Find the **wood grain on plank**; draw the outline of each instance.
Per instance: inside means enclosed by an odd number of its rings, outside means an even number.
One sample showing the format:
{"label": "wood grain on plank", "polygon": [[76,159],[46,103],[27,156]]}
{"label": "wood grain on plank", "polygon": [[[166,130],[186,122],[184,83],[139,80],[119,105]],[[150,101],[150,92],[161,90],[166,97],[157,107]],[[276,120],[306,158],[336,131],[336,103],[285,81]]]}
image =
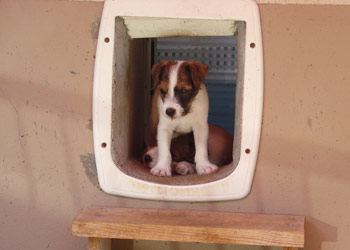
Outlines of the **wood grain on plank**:
{"label": "wood grain on plank", "polygon": [[284,215],[252,214],[185,210],[170,210],[104,207],[90,207],[81,212],[73,221],[72,228],[73,235],[89,237],[150,240],[172,241],[241,244],[273,246],[296,247],[304,247],[304,216]]}

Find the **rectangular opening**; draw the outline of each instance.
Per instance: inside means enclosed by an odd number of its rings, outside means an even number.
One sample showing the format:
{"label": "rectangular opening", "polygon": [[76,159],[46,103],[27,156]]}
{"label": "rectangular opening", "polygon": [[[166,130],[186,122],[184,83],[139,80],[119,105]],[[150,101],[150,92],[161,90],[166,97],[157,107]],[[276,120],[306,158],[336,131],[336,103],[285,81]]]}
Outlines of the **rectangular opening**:
{"label": "rectangular opening", "polygon": [[[193,20],[169,19],[155,20],[151,18],[150,22],[159,26],[147,25],[136,18],[121,18],[117,17],[115,23],[115,34],[113,71],[112,110],[112,124],[111,153],[116,166],[125,174],[148,182],[171,185],[193,185],[211,182],[224,178],[232,173],[238,164],[240,155],[243,80],[244,64],[245,23],[235,21],[196,20],[190,25],[194,30],[190,33],[179,26],[182,22],[189,22]],[[148,143],[146,134],[151,102],[151,68],[152,64],[163,60],[196,60],[208,65],[209,71],[205,81],[209,96],[210,109],[208,123],[221,126],[234,136],[233,155],[233,162],[220,168],[218,172],[208,175],[200,175],[194,174],[185,176],[175,175],[170,178],[157,177],[150,174],[149,169],[142,164],[141,157]],[[153,27],[152,31],[145,29],[145,27]],[[175,29],[163,29],[170,26]],[[133,33],[128,33],[131,29]]]}

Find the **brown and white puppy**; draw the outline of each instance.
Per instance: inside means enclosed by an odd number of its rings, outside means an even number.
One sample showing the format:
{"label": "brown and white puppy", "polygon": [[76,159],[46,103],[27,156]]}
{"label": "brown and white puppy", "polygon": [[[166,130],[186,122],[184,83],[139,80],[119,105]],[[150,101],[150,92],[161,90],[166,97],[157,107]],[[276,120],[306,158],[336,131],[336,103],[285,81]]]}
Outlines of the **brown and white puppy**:
{"label": "brown and white puppy", "polygon": [[[158,176],[171,176],[171,169],[172,159],[170,149],[172,139],[182,134],[193,133],[195,148],[195,157],[194,155],[195,168],[198,174],[208,174],[217,171],[218,167],[208,160],[208,140],[209,128],[207,124],[209,104],[207,91],[203,81],[206,76],[209,68],[204,64],[194,61],[163,61],[152,66],[152,77],[155,90],[152,102],[152,108],[150,122],[150,133],[151,137],[156,138],[157,149],[157,163],[151,168],[151,173]],[[191,167],[187,165],[184,168],[189,171]],[[154,139],[150,141],[154,143]]]}

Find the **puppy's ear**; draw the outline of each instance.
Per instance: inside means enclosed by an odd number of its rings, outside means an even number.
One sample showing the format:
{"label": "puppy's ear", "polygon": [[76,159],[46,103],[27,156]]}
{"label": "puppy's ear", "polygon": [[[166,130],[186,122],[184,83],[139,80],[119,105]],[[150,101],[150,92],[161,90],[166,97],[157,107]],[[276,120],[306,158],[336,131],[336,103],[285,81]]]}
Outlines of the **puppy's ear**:
{"label": "puppy's ear", "polygon": [[160,81],[160,78],[163,70],[168,63],[168,61],[163,61],[153,65],[151,71],[153,86],[154,87],[156,87]]}
{"label": "puppy's ear", "polygon": [[192,79],[196,87],[200,87],[198,86],[202,83],[207,75],[208,71],[208,66],[205,64],[195,61],[188,61],[187,64],[188,64],[187,67],[191,74]]}

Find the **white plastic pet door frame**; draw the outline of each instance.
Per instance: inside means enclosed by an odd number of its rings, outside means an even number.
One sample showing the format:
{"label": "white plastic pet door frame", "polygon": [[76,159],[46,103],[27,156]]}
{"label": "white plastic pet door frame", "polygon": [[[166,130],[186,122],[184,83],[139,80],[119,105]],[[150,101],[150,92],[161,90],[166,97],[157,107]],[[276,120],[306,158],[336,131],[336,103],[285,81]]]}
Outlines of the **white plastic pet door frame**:
{"label": "white plastic pet door frame", "polygon": [[[250,190],[254,174],[259,145],[262,113],[263,95],[263,64],[261,30],[258,7],[254,0],[224,0],[219,3],[212,1],[192,0],[168,1],[152,0],[148,1],[132,0],[105,0],[101,22],[96,57],[94,77],[93,110],[94,138],[95,155],[99,182],[102,189],[110,194],[149,199],[191,201],[208,201],[238,199],[245,197]],[[236,168],[231,174],[224,178],[216,181],[194,185],[165,185],[146,181],[135,178],[121,171],[118,167],[119,158],[127,157],[127,145],[117,145],[122,150],[116,155],[112,154],[112,121],[113,103],[112,93],[120,89],[113,89],[113,82],[117,81],[121,87],[120,92],[127,87],[127,58],[122,49],[126,41],[115,36],[116,25],[122,25],[129,39],[180,36],[224,36],[237,35],[238,51],[238,75],[236,91],[235,134],[233,155]],[[124,98],[113,102],[123,102]],[[128,133],[128,128],[124,128],[124,132]],[[121,120],[124,114],[120,113]],[[126,136],[121,133],[120,137]]]}

